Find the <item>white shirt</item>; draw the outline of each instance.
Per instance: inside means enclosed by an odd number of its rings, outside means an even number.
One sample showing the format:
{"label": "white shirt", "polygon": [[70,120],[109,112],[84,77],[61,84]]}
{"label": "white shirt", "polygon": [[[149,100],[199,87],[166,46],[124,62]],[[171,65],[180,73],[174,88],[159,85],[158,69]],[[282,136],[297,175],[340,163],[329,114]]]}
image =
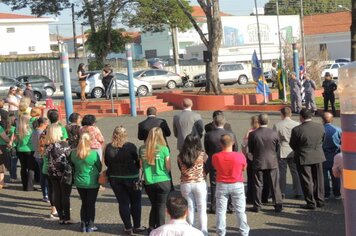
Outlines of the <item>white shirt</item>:
{"label": "white shirt", "polygon": [[187,220],[178,220],[180,219],[175,220],[171,219],[167,224],[163,225],[156,229],[152,231],[151,232],[149,236],[203,236],[203,233],[197,229],[189,225],[186,221]]}
{"label": "white shirt", "polygon": [[[19,101],[17,97],[13,95],[9,95],[7,99],[7,101],[15,104],[19,105]],[[18,107],[11,104],[9,104],[9,111],[17,111],[18,109]]]}

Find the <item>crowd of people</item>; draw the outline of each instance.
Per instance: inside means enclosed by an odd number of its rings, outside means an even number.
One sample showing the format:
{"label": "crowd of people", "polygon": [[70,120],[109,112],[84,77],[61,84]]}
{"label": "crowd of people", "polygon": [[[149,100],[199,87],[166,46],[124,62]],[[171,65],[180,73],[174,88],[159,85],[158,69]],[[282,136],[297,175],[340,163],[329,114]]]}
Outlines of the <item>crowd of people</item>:
{"label": "crowd of people", "polygon": [[[173,118],[173,134],[177,140],[177,149],[179,153],[176,158],[170,155],[172,147],[168,145],[167,139],[172,133],[166,120],[157,117],[157,110],[154,106],[147,109],[147,118],[138,124],[138,139],[144,141],[140,148],[128,141],[128,132],[123,125],[115,127],[109,141],[105,142],[103,134],[97,126],[95,116],[89,114],[82,117],[76,112],[70,115],[68,124],[64,125],[60,122],[58,110],[51,109],[43,117],[38,107],[31,107],[31,99],[24,97],[18,100],[16,88],[10,88],[8,100],[9,113],[2,109],[3,102],[0,102],[1,125],[0,130],[0,188],[6,187],[4,180],[5,169],[9,171],[11,183],[17,181],[17,158],[20,159],[22,190],[27,191],[36,190],[34,183],[39,181],[41,188],[43,201],[48,202],[51,208],[49,216],[64,225],[77,223],[71,218],[70,199],[73,185],[77,189],[82,203],[80,211],[80,232],[90,232],[99,230],[95,223],[96,200],[101,185],[109,184],[118,202],[120,217],[124,225],[123,234],[128,235],[146,231],[152,236],[173,235],[208,235],[208,213],[216,214],[216,234],[226,235],[226,213],[235,213],[237,221],[236,226],[239,234],[248,235],[250,230],[246,214],[246,204],[252,204],[251,212],[259,212],[271,198],[277,213],[283,211],[283,202],[286,197],[286,175],[288,166],[292,175],[293,187],[293,198],[305,198],[306,204],[301,206],[306,209],[313,209],[324,206],[325,200],[333,195],[336,199],[341,199],[340,178],[341,163],[340,158],[341,130],[332,124],[333,114],[326,112],[322,115],[323,125],[313,121],[313,111],[302,107],[299,113],[300,123],[292,120],[292,110],[287,107],[280,110],[281,120],[269,129],[269,118],[266,113],[251,117],[251,126],[239,147],[236,136],[233,132],[222,111],[214,111],[212,122],[205,125],[200,115],[192,110],[193,102],[189,99],[184,99],[182,104],[183,110]],[[151,204],[147,229],[141,223],[142,193],[144,188]],[[180,172],[180,194],[175,191],[171,172],[173,162],[177,162]],[[166,210],[172,219],[165,225]],[[247,192],[245,195],[245,171],[247,171]],[[209,176],[210,194],[208,192],[207,176]]]}

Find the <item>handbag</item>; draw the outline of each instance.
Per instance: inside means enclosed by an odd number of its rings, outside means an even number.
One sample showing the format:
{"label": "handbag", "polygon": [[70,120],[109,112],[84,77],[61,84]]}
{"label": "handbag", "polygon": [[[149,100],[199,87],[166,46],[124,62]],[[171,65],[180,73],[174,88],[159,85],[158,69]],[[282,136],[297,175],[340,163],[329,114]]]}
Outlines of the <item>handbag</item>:
{"label": "handbag", "polygon": [[61,182],[65,184],[70,185],[73,183],[73,169],[71,165],[72,164],[67,163],[65,164],[64,165],[64,169],[63,174],[61,180]]}
{"label": "handbag", "polygon": [[104,171],[99,174],[98,183],[101,185],[105,185],[108,181],[108,180],[107,176],[106,171]]}
{"label": "handbag", "polygon": [[142,170],[140,176],[138,180],[134,181],[133,185],[133,189],[136,191],[141,191],[144,185],[143,171]]}

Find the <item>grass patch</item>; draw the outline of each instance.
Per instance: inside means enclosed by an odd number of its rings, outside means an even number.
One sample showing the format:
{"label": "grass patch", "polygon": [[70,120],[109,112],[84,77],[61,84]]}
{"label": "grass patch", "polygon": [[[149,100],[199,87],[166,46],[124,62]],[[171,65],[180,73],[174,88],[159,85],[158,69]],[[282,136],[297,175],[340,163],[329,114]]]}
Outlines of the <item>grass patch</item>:
{"label": "grass patch", "polygon": [[[324,108],[324,102],[323,97],[316,97],[315,100],[317,108],[322,109]],[[273,105],[280,104],[281,104],[281,100],[277,99],[278,100],[272,100],[267,103]],[[336,98],[335,101],[335,106],[336,110],[339,110],[340,108],[340,103],[338,98]],[[287,104],[291,105],[290,104],[290,95],[287,95]],[[329,105],[329,109],[331,109],[330,104]]]}

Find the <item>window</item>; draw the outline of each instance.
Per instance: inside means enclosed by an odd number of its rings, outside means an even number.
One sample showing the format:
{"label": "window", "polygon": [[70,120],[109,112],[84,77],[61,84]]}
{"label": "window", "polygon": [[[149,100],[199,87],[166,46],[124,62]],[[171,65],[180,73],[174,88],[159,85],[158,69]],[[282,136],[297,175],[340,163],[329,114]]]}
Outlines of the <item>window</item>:
{"label": "window", "polygon": [[155,75],[155,71],[153,70],[148,70],[144,72],[142,76],[144,77],[153,76]]}
{"label": "window", "polygon": [[50,79],[48,77],[44,76],[31,76],[26,79],[26,80],[31,83],[43,83],[50,82]]}
{"label": "window", "polygon": [[15,33],[15,28],[13,27],[8,27],[10,28],[6,28],[6,32],[9,33]]}
{"label": "window", "polygon": [[330,69],[335,69],[339,68],[339,65],[337,64],[333,64],[332,68]]}
{"label": "window", "polygon": [[156,75],[166,75],[167,73],[167,71],[157,70],[156,71]]}
{"label": "window", "polygon": [[120,80],[128,80],[128,78],[125,74],[119,73],[117,73],[116,76],[117,79]]}
{"label": "window", "polygon": [[29,46],[28,50],[29,48],[29,51],[35,51],[35,46]]}
{"label": "window", "polygon": [[0,84],[5,87],[6,85],[6,87],[15,86],[16,84],[14,81],[14,80],[4,77],[0,77]]}

